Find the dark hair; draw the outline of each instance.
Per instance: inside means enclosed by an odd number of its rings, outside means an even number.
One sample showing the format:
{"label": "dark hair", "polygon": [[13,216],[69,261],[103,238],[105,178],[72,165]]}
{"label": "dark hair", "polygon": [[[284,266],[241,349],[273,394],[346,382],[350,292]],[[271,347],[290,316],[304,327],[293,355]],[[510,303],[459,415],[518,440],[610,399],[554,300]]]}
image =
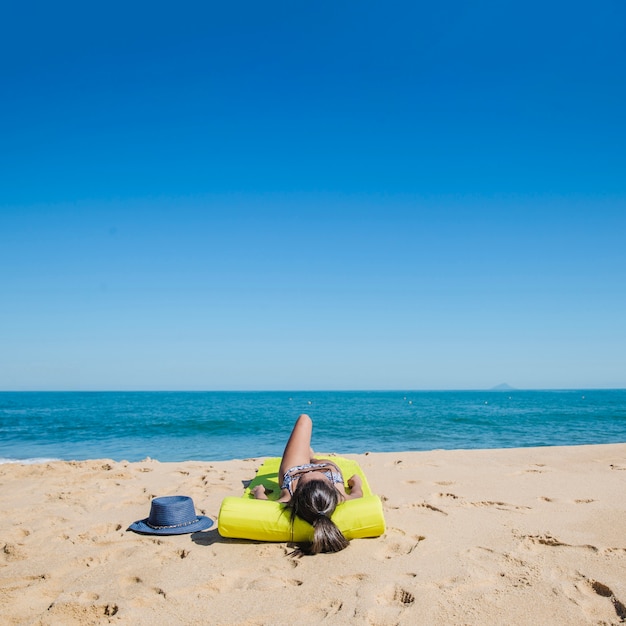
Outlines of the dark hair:
{"label": "dark hair", "polygon": [[323,480],[311,480],[305,483],[299,483],[288,506],[291,510],[291,518],[292,524],[296,515],[313,526],[314,532],[312,543],[302,544],[296,552],[313,555],[322,552],[337,552],[347,547],[349,543],[343,534],[330,518],[340,501],[340,496],[336,488]]}

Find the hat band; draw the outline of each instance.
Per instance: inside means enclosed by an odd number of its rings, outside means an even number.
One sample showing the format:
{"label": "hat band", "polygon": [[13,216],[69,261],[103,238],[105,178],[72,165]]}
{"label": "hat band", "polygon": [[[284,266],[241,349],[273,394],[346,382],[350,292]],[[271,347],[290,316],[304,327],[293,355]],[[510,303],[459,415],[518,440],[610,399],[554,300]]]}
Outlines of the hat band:
{"label": "hat band", "polygon": [[196,519],[178,524],[168,525],[153,525],[147,520],[146,525],[153,529],[157,530],[161,529],[176,528],[184,527],[196,523],[200,520],[197,517]]}

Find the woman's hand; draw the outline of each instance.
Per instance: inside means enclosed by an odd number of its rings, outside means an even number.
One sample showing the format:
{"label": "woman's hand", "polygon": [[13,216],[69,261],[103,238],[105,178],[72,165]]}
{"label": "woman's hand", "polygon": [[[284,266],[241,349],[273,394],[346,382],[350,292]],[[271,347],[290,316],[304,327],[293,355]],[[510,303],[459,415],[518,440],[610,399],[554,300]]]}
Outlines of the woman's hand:
{"label": "woman's hand", "polygon": [[251,491],[251,493],[255,499],[267,500],[268,498],[265,491],[265,487],[262,485],[256,485]]}
{"label": "woman's hand", "polygon": [[348,479],[347,483],[350,489],[350,498],[357,498],[362,497],[362,480],[359,475],[355,474]]}
{"label": "woman's hand", "polygon": [[362,484],[362,480],[361,477],[357,474],[355,474],[348,479],[348,485],[351,489],[355,487],[356,484],[359,488]]}

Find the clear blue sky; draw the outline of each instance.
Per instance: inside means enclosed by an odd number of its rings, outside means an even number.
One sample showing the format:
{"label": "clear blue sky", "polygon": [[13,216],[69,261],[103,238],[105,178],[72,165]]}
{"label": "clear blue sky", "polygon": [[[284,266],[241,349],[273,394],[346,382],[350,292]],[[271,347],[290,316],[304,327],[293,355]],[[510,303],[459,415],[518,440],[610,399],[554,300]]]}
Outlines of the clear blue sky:
{"label": "clear blue sky", "polygon": [[620,0],[594,2],[498,2],[140,3],[16,3],[3,10],[0,36],[0,389],[484,389],[505,381],[518,388],[626,387],[626,5]]}

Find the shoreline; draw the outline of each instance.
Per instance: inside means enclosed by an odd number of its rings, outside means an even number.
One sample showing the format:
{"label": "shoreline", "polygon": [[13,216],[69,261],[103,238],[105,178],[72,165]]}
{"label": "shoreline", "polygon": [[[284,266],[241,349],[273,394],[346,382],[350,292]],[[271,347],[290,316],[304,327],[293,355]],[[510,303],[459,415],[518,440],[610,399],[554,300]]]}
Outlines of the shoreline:
{"label": "shoreline", "polygon": [[205,532],[174,536],[137,535],[126,530],[132,522],[147,517],[152,497],[177,494],[192,496],[198,513],[216,520],[222,498],[240,494],[265,457],[225,461],[131,462],[103,460],[0,464],[1,525],[0,588],[6,624],[292,624],[316,624],[325,619],[334,624],[501,623],[619,624],[626,614],[626,443],[586,445],[341,454],[360,463],[374,492],[382,497],[387,529],[383,537],[355,540],[341,553],[294,559],[288,545],[221,539],[215,524]]}
{"label": "shoreline", "polygon": [[[595,443],[583,443],[547,445],[480,448],[435,448],[426,450],[367,451],[362,453],[344,452],[319,452],[325,454],[338,455],[356,459],[361,456],[407,454],[427,454],[433,452],[441,453],[458,452],[484,452],[495,451],[528,450],[561,449],[626,445],[626,441],[621,442]],[[106,456],[83,459],[70,459],[38,457],[19,459],[0,457],[0,466],[5,465],[38,465],[52,463],[85,463],[103,461],[114,463],[133,464],[148,462],[155,462],[165,464],[196,463],[209,463],[214,464],[253,460],[260,460],[271,457],[265,455],[241,458],[217,459],[186,459],[174,461],[164,461],[148,456],[139,460],[130,461],[126,459],[116,460]]]}

